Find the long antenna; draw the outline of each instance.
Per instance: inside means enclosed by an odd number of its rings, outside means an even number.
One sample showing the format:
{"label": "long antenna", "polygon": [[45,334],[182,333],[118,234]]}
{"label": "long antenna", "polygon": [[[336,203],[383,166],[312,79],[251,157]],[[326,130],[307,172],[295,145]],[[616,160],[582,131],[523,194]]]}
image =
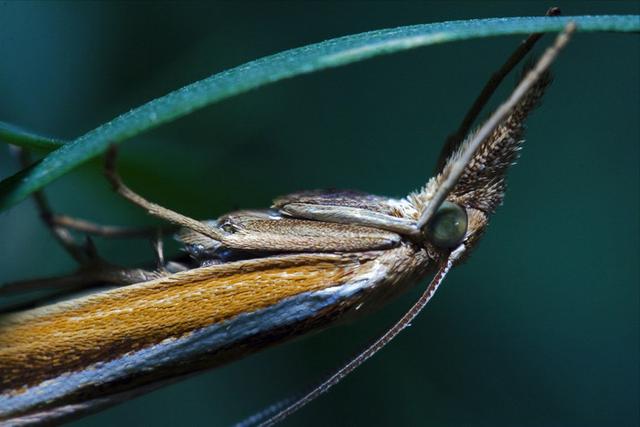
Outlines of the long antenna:
{"label": "long antenna", "polygon": [[337,371],[322,381],[309,392],[297,398],[286,399],[273,405],[262,412],[252,416],[235,425],[234,427],[245,427],[256,426],[265,427],[272,426],[281,421],[327,391],[376,353],[392,340],[411,323],[431,299],[456,260],[464,251],[465,247],[461,245],[448,256],[446,260],[440,267],[432,280],[416,303],[390,329],[364,350],[360,352],[345,365]]}
{"label": "long antenna", "polygon": [[553,45],[549,47],[518,85],[510,96],[490,117],[479,129],[466,146],[457,160],[446,173],[444,180],[439,185],[437,190],[417,222],[417,226],[420,230],[428,222],[455,185],[480,146],[506,117],[521,99],[525,96],[527,91],[536,83],[542,73],[547,70],[562,49],[569,41],[572,33],[577,29],[575,23],[569,22],[561,33],[557,36]]}

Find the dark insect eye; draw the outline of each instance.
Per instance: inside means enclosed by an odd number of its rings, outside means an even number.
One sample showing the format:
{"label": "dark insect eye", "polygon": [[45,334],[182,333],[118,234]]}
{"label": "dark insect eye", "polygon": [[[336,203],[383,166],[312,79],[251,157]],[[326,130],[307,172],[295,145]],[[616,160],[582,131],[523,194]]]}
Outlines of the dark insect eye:
{"label": "dark insect eye", "polygon": [[433,245],[443,248],[454,248],[461,243],[466,233],[468,221],[466,210],[459,205],[446,201],[444,201],[425,228],[425,233]]}

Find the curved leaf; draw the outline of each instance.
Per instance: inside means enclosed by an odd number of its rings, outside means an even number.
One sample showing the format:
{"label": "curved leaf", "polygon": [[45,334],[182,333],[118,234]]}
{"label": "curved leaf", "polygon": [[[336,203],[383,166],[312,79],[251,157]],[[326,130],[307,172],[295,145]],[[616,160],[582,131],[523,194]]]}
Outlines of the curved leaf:
{"label": "curved leaf", "polygon": [[569,20],[577,23],[579,32],[608,31],[625,32],[640,31],[640,15],[620,16],[601,16],[547,17],[521,17],[458,21],[402,27],[369,32],[334,39],[286,51],[247,63],[196,82],[156,99],[113,119],[51,153],[40,162],[0,183],[0,209],[14,205],[42,187],[86,161],[103,153],[111,144],[118,143],[203,107],[273,82],[299,75],[348,64],[377,56],[428,45],[460,40],[502,35],[560,31]]}

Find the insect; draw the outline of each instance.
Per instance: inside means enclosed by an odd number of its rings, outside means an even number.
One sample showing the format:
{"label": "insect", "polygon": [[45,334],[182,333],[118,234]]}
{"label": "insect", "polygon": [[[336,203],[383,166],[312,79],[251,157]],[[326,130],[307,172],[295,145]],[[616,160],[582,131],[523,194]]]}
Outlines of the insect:
{"label": "insect", "polygon": [[[116,173],[114,152],[108,158],[106,172],[116,191],[131,202],[180,227],[177,236],[190,256],[185,260],[166,262],[158,249],[158,270],[120,269],[105,265],[90,265],[85,273],[74,276],[82,281],[105,281],[125,286],[30,310],[6,314],[0,322],[0,420],[15,423],[59,422],[105,407],[189,375],[364,311],[373,309],[432,273],[433,277],[421,298],[393,328],[310,393],[249,421],[276,423],[329,388],[396,336],[426,305],[450,269],[466,257],[477,242],[504,195],[506,172],[516,158],[522,140],[524,120],[539,102],[551,79],[547,69],[575,27],[571,25],[527,73],[507,101],[473,134],[444,148],[438,172],[424,187],[400,200],[347,191],[316,191],[291,194],[276,199],[270,210],[233,212],[214,221],[197,221],[148,201],[127,187]],[[58,229],[58,236],[79,259],[92,260],[92,248],[77,248],[65,239],[63,229]]]}

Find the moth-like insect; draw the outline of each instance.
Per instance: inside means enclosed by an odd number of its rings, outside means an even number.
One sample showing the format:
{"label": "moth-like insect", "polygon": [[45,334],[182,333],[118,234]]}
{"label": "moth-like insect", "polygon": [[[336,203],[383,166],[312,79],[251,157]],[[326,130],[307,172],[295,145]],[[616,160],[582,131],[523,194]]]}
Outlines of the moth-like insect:
{"label": "moth-like insect", "polygon": [[[242,425],[276,423],[329,388],[380,349],[408,325],[431,298],[450,269],[470,254],[504,195],[506,172],[516,159],[523,137],[525,117],[537,106],[551,80],[548,68],[575,28],[571,23],[537,62],[529,68],[512,94],[475,133],[444,146],[437,174],[420,189],[399,200],[350,191],[315,191],[296,193],[277,198],[270,209],[232,212],[214,221],[197,221],[148,201],[128,188],[115,172],[114,153],[107,157],[107,176],[118,193],[150,213],[182,227],[177,234],[190,257],[166,263],[158,250],[158,270],[127,270],[89,262],[83,273],[74,276],[79,282],[98,281],[126,285],[29,310],[5,314],[0,320],[0,422],[16,425],[60,422],[103,408],[207,368],[211,368],[277,343],[375,308],[427,276],[434,276],[417,303],[387,332],[354,359],[307,394],[265,411]],[[65,237],[64,227],[57,223],[54,232],[79,259],[96,260],[91,248],[74,247]]]}

